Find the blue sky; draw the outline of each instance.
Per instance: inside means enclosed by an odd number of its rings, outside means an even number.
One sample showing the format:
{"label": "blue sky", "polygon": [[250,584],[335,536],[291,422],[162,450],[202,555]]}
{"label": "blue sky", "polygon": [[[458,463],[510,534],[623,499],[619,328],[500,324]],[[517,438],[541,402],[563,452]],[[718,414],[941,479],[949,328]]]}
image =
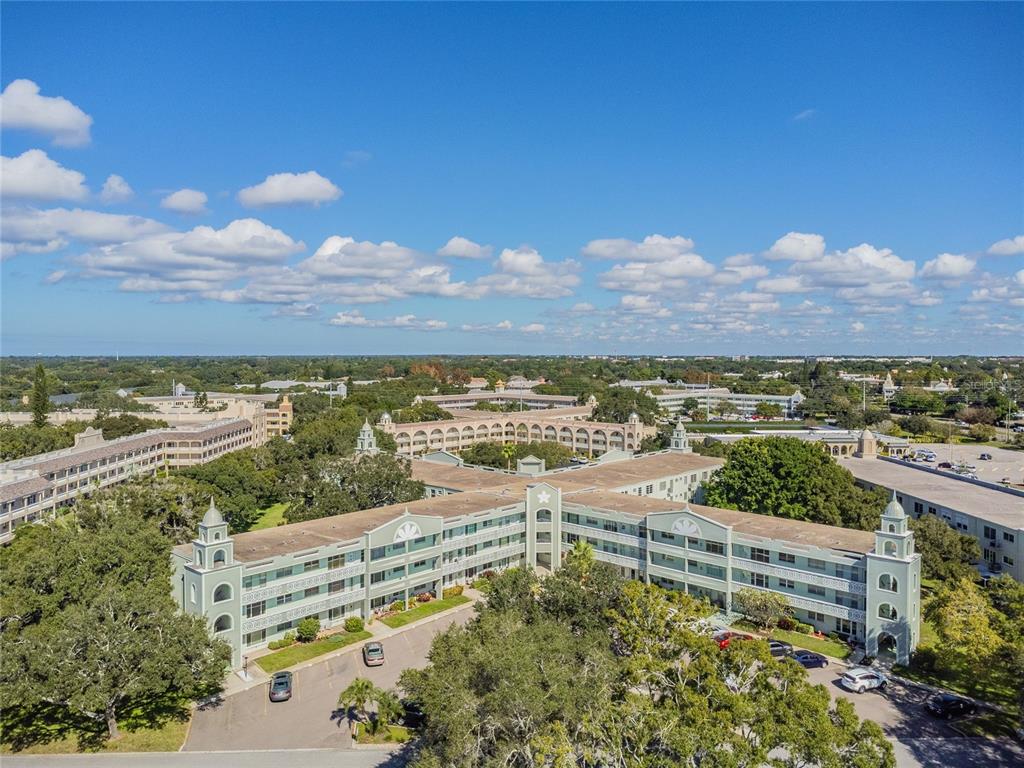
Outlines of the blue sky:
{"label": "blue sky", "polygon": [[432,352],[737,354],[892,353],[1024,354],[1024,7],[1019,4],[653,5],[44,4],[6,2],[2,15],[2,353],[7,354],[427,353]]}

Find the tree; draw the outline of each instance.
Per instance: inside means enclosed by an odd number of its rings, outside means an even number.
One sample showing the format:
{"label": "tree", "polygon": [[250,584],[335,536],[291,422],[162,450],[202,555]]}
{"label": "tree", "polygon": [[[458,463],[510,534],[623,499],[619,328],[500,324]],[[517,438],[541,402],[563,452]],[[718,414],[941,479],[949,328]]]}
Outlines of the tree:
{"label": "tree", "polygon": [[510,470],[511,462],[512,458],[516,456],[517,452],[515,444],[511,443],[506,443],[501,450],[502,456],[506,461],[506,469]]}
{"label": "tree", "polygon": [[401,702],[398,697],[393,691],[377,689],[374,696],[375,708],[374,716],[371,722],[371,731],[375,733],[397,721],[401,716],[404,710]]}
{"label": "tree", "polygon": [[357,719],[364,721],[368,719],[367,709],[368,705],[377,696],[377,687],[366,677],[357,677],[339,694],[338,703],[339,707],[355,710]]}
{"label": "tree", "polygon": [[[72,731],[85,741],[96,739],[104,729],[110,739],[119,737],[119,718],[130,712],[135,723],[158,724],[194,699],[218,691],[231,653],[226,643],[211,638],[205,619],[180,613],[170,594],[171,572],[168,542],[156,527],[129,509],[19,530],[12,544],[0,553],[6,588],[0,596],[0,615],[5,651],[0,661],[0,707],[3,711],[5,740],[24,745]],[[44,734],[28,725],[37,717],[61,724],[61,729]]]}
{"label": "tree", "polygon": [[782,408],[779,404],[764,401],[757,403],[755,409],[755,414],[763,418],[778,418],[783,415]]}
{"label": "tree", "polygon": [[637,413],[644,424],[653,425],[660,412],[660,407],[655,399],[643,392],[638,392],[626,387],[609,387],[600,397],[597,406],[593,409],[592,418],[596,421],[608,422],[621,424],[626,422],[632,413]]}
{"label": "tree", "polygon": [[454,418],[451,413],[441,408],[434,402],[428,400],[424,400],[419,403],[411,406],[400,409],[395,415],[395,420],[403,423],[414,422],[421,422],[445,420],[450,420]]}
{"label": "tree", "polygon": [[131,414],[121,414],[116,416],[108,416],[104,418],[98,418],[91,422],[91,426],[102,431],[104,439],[109,440],[141,433],[151,429],[164,428],[168,426],[167,422],[163,420],[141,418]]}
{"label": "tree", "polygon": [[49,400],[49,390],[46,373],[44,366],[40,362],[35,369],[32,388],[30,396],[30,406],[32,414],[32,424],[38,428],[45,426],[47,422],[47,415],[51,408],[51,404]]}
{"label": "tree", "polygon": [[872,530],[876,527],[878,517],[886,502],[883,490],[867,491],[856,486],[852,475],[823,451],[820,445],[792,438],[770,436],[763,438],[746,438],[735,443],[729,449],[725,466],[714,473],[707,486],[706,499],[709,505],[827,524]]}
{"label": "tree", "polygon": [[996,434],[996,428],[990,424],[976,423],[969,428],[969,434],[972,439],[979,442],[988,442],[995,438]]}
{"label": "tree", "polygon": [[683,411],[689,414],[699,409],[700,405],[698,400],[692,396],[688,398],[684,399],[682,406]]}
{"label": "tree", "polygon": [[947,665],[956,664],[959,658],[970,658],[980,671],[984,659],[993,655],[1003,642],[992,625],[992,607],[978,586],[969,577],[962,577],[945,583],[925,607],[925,617],[934,627],[941,642],[936,650]]}
{"label": "tree", "polygon": [[296,628],[296,633],[297,639],[301,642],[311,642],[316,639],[320,631],[321,627],[319,618],[314,616],[301,619]]}
{"label": "tree", "polygon": [[408,459],[381,452],[376,454],[344,459],[329,458],[316,460],[305,467],[303,476],[288,492],[289,508],[286,516],[290,522],[310,519],[422,499],[424,494],[424,483],[411,479],[411,465]]}
{"label": "tree", "polygon": [[936,426],[932,419],[921,414],[915,414],[899,419],[897,423],[900,427],[910,433],[915,435],[919,435],[931,433],[936,433]]}
{"label": "tree", "polygon": [[921,574],[923,578],[949,580],[966,577],[973,573],[973,565],[981,559],[981,548],[975,538],[962,534],[934,515],[926,514],[917,519],[910,519],[910,525],[915,535],[915,547],[922,557]]}
{"label": "tree", "polygon": [[745,616],[758,626],[764,629],[770,629],[775,627],[780,619],[791,614],[791,608],[783,595],[774,592],[749,588],[743,588],[733,595],[733,608]]}
{"label": "tree", "polygon": [[206,409],[208,405],[208,396],[206,392],[199,391],[195,393],[193,400],[193,407],[197,409]]}

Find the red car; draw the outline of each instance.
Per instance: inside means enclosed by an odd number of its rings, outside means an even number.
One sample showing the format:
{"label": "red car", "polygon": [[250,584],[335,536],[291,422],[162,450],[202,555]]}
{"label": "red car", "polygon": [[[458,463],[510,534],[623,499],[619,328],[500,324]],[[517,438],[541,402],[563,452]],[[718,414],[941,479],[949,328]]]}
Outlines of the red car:
{"label": "red car", "polygon": [[714,634],[713,638],[718,644],[720,649],[726,648],[734,640],[754,640],[753,636],[728,630]]}

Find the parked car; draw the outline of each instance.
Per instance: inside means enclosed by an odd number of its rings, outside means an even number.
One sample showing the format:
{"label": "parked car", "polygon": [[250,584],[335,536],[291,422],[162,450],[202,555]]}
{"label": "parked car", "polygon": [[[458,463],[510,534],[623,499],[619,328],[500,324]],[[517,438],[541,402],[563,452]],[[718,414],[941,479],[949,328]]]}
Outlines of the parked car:
{"label": "parked car", "polygon": [[793,653],[792,658],[806,668],[823,668],[828,666],[828,659],[824,655],[807,650],[798,650]]}
{"label": "parked car", "polygon": [[750,640],[755,639],[750,635],[728,630],[714,634],[713,639],[718,643],[720,650],[728,647],[733,640]]}
{"label": "parked car", "polygon": [[401,704],[403,712],[400,718],[400,724],[408,728],[418,728],[425,722],[426,716],[419,702],[409,699],[402,699]]}
{"label": "parked car", "polygon": [[958,716],[974,714],[976,707],[972,701],[963,697],[947,693],[935,695],[927,701],[925,708],[928,713],[934,716],[949,719]]}
{"label": "parked car", "polygon": [[289,700],[292,696],[293,688],[293,676],[291,672],[283,671],[274,674],[270,680],[269,697],[270,701],[275,702],[280,702]]}
{"label": "parked car", "polygon": [[377,641],[373,641],[364,644],[362,648],[362,652],[364,663],[368,666],[378,666],[383,665],[385,660],[383,644]]}
{"label": "parked car", "polygon": [[980,454],[979,457],[980,460],[984,460],[988,461],[993,460],[993,458],[992,454],[986,452]]}
{"label": "parked car", "polygon": [[953,465],[949,462],[942,462],[937,465],[938,470],[939,469],[952,469]]}
{"label": "parked car", "polygon": [[774,658],[780,658],[790,656],[793,654],[793,647],[790,643],[778,640],[768,640],[769,651]]}
{"label": "parked car", "polygon": [[884,674],[877,670],[864,667],[853,667],[841,676],[840,682],[842,686],[855,693],[861,693],[873,689],[883,689],[887,683],[887,679]]}

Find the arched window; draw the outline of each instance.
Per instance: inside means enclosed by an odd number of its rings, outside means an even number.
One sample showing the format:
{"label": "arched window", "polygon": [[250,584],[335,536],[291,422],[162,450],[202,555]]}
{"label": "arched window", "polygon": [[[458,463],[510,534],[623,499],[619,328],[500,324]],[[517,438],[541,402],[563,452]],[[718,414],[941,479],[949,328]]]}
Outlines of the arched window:
{"label": "arched window", "polygon": [[887,541],[884,545],[884,554],[887,556],[896,556],[896,546],[894,542]]}
{"label": "arched window", "polygon": [[223,550],[216,550],[214,554],[213,563],[215,567],[220,565],[224,565],[226,560],[225,551]]}
{"label": "arched window", "polygon": [[879,618],[890,620],[897,620],[898,616],[896,609],[892,605],[885,603],[879,604],[878,614]]}
{"label": "arched window", "polygon": [[888,532],[893,533],[895,533],[895,525],[890,523],[888,527]]}
{"label": "arched window", "polygon": [[213,600],[216,603],[230,600],[232,597],[232,587],[228,584],[225,583],[218,586],[214,591]]}
{"label": "arched window", "polygon": [[219,541],[221,538],[221,534],[219,531],[214,533],[214,541]]}
{"label": "arched window", "polygon": [[190,602],[194,605],[197,601],[197,589],[195,584],[190,584]]}
{"label": "arched window", "polygon": [[878,581],[878,588],[884,590],[894,592],[898,592],[898,582],[896,578],[889,574],[880,574]]}
{"label": "arched window", "polygon": [[214,633],[231,629],[232,625],[232,621],[230,615],[224,614],[217,618],[214,624]]}
{"label": "arched window", "polygon": [[200,566],[204,566],[203,550],[199,549],[195,549],[195,563]]}
{"label": "arched window", "polygon": [[551,510],[546,509],[542,509],[537,511],[537,522],[545,522],[549,523],[552,519],[552,515]]}

